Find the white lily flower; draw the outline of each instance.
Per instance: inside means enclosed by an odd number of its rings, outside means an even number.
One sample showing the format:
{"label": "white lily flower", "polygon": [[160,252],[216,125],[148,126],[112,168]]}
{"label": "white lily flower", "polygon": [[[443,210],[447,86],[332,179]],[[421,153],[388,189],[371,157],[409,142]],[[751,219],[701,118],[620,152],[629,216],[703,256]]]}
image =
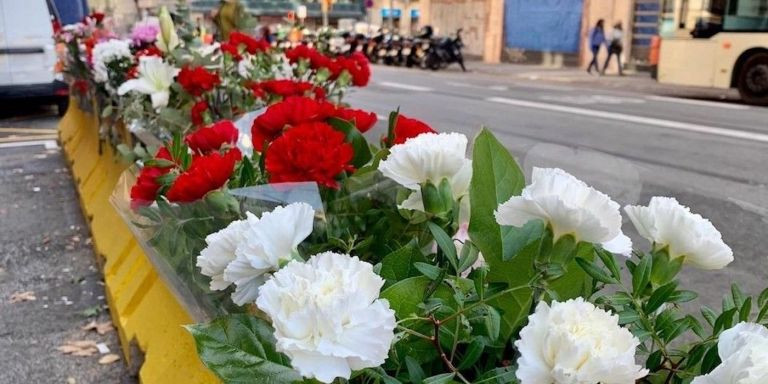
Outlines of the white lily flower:
{"label": "white lily flower", "polygon": [[168,105],[170,94],[170,87],[179,71],[180,70],[164,62],[163,59],[155,56],[146,56],[140,58],[138,70],[138,78],[129,80],[124,83],[119,87],[118,92],[121,96],[129,92],[133,91],[148,95],[150,95],[153,107],[157,109]]}
{"label": "white lily flower", "polygon": [[553,301],[551,307],[545,301],[538,304],[534,313],[528,317],[528,324],[520,331],[520,339],[514,343],[521,355],[517,361],[518,367],[516,374],[522,384],[585,384],[589,383],[616,384],[633,384],[637,380],[647,375],[648,371],[635,363],[635,354],[639,341],[632,333],[618,324],[618,316],[598,308],[580,298],[561,302]]}
{"label": "white lily flower", "polygon": [[175,26],[166,5],[161,8],[158,18],[160,26],[160,30],[157,37],[156,46],[162,51],[166,53],[171,52],[180,45],[180,40],[176,32]]}
{"label": "white lily flower", "polygon": [[718,343],[718,353],[722,363],[708,374],[694,378],[691,384],[761,384],[768,383],[768,329],[762,325],[754,323],[740,323],[735,326],[721,333]]}
{"label": "white lily flower", "polygon": [[309,204],[303,203],[293,203],[283,207],[277,207],[273,211],[264,213],[259,220],[250,220],[244,234],[245,240],[238,245],[235,251],[235,259],[225,268],[223,279],[228,282],[235,284],[236,289],[232,296],[233,302],[238,305],[242,305],[255,301],[258,296],[258,288],[264,283],[271,273],[277,271],[281,265],[293,259],[297,253],[297,246],[312,233],[315,212]]}
{"label": "white lily flower", "polygon": [[381,161],[378,168],[384,176],[413,191],[407,199],[400,205],[400,209],[407,209],[425,211],[420,190],[421,184],[428,182],[438,185],[444,177],[450,182],[454,199],[459,200],[468,195],[472,172],[472,161],[466,158],[467,142],[466,136],[458,133],[424,133],[408,140],[404,143],[393,146],[387,159]]}
{"label": "white lily flower", "polygon": [[393,339],[396,322],[394,313],[387,300],[378,298],[384,282],[373,270],[372,265],[349,255],[326,252],[314,256],[305,263],[293,261],[276,273],[260,289],[257,306],[272,319],[277,350],[289,356],[293,367],[304,377],[316,379],[324,383],[330,383],[337,377],[349,379],[352,371],[382,365],[386,359]]}
{"label": "white lily flower", "polygon": [[670,258],[685,257],[684,262],[702,269],[721,269],[733,260],[733,252],[723,241],[720,232],[714,227],[710,221],[697,214],[692,213],[689,208],[682,205],[673,197],[652,197],[648,206],[626,206],[624,209],[640,235],[653,243],[656,248],[668,247]]}
{"label": "white lily flower", "polygon": [[238,220],[231,223],[225,228],[206,237],[207,248],[203,249],[197,259],[197,265],[201,270],[201,274],[211,277],[210,290],[224,290],[232,283],[224,279],[224,272],[226,268],[231,262],[235,260],[237,247],[247,239],[247,231],[250,222],[257,222],[258,218],[250,212],[246,213],[247,218],[243,220]]}
{"label": "white lily flower", "polygon": [[495,213],[498,224],[522,227],[530,220],[539,219],[547,223],[553,230],[554,240],[569,234],[574,236],[576,240],[600,244],[607,250],[617,254],[630,255],[632,250],[631,240],[621,232],[622,220],[618,204],[602,193],[592,188],[582,181],[559,168],[533,168],[531,184],[525,187],[520,196],[514,196],[500,205]]}

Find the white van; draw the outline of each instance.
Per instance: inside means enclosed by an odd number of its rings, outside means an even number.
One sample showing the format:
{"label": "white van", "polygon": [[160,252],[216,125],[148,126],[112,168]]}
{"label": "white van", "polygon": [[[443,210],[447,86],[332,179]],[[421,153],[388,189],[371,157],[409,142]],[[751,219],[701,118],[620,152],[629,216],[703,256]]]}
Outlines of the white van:
{"label": "white van", "polygon": [[0,0],[0,99],[26,99],[31,98],[56,103],[59,108],[59,113],[63,114],[66,109],[68,87],[55,72],[56,57],[54,37],[54,23],[58,23],[58,14],[51,0]]}

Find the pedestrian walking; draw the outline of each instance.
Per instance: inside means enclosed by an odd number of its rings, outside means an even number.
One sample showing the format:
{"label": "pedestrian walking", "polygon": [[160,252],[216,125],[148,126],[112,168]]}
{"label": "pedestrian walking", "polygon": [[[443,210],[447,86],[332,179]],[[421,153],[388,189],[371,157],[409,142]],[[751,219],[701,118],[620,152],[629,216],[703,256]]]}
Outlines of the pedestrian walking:
{"label": "pedestrian walking", "polygon": [[610,37],[610,41],[608,47],[608,55],[606,59],[602,70],[602,74],[604,74],[608,66],[613,55],[615,54],[618,65],[618,72],[619,76],[623,76],[622,66],[621,59],[621,54],[623,50],[623,36],[624,36],[622,24],[621,22],[617,22],[613,27]]}
{"label": "pedestrian walking", "polygon": [[598,61],[598,54],[601,46],[605,44],[606,40],[604,30],[604,19],[599,19],[596,24],[594,28],[590,31],[589,36],[589,41],[592,54],[592,59],[588,67],[587,72],[591,74],[592,71],[593,66],[599,75],[600,72],[600,67]]}

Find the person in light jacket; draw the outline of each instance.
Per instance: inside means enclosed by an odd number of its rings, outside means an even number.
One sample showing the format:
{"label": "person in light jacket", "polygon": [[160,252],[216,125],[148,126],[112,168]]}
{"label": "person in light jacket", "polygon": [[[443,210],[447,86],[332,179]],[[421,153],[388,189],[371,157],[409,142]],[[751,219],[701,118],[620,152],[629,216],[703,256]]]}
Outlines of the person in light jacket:
{"label": "person in light jacket", "polygon": [[602,70],[602,74],[604,74],[608,66],[613,55],[615,54],[618,65],[618,72],[619,76],[623,76],[621,58],[621,54],[623,50],[623,28],[621,22],[617,22],[613,27],[613,30],[611,31],[610,40],[608,47],[608,55],[606,59]]}
{"label": "person in light jacket", "polygon": [[591,74],[593,66],[598,73],[600,73],[600,68],[598,62],[598,54],[601,46],[606,44],[606,40],[604,30],[604,19],[599,19],[596,24],[594,28],[589,32],[589,42],[592,54],[592,59],[586,71]]}

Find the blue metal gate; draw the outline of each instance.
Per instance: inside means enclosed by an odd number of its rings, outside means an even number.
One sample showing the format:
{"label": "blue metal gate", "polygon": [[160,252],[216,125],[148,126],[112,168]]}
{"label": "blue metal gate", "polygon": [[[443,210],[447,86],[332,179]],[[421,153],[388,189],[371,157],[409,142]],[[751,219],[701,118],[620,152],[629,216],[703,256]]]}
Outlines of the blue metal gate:
{"label": "blue metal gate", "polygon": [[506,47],[537,51],[552,52],[575,53],[579,52],[580,30],[583,6],[583,0],[505,0],[505,20],[504,25],[505,43]]}

